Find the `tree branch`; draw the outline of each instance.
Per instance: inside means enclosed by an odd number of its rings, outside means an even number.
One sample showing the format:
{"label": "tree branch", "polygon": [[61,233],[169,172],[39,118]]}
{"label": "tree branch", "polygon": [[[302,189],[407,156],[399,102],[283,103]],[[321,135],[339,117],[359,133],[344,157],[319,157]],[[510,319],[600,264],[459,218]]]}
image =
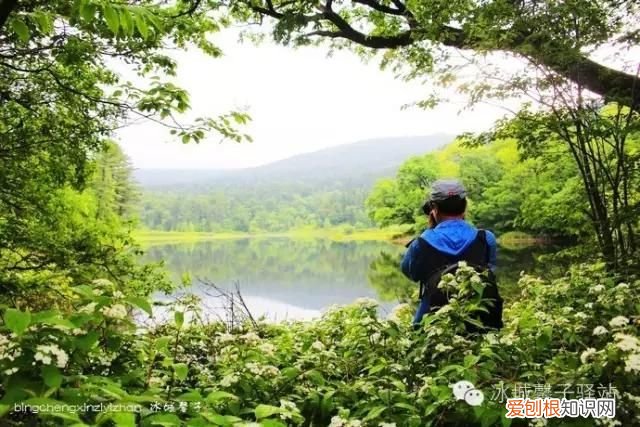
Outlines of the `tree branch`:
{"label": "tree branch", "polygon": [[355,3],[359,3],[386,14],[397,15],[401,16],[404,12],[404,9],[390,7],[380,3],[375,0],[351,0]]}
{"label": "tree branch", "polygon": [[412,31],[408,30],[392,36],[374,36],[362,33],[351,27],[347,21],[334,11],[330,10],[326,10],[323,15],[333,24],[338,28],[339,32],[330,32],[325,34],[330,34],[335,38],[344,38],[352,41],[364,46],[376,49],[387,48],[396,48],[410,45],[415,41],[412,36]]}
{"label": "tree branch", "polygon": [[176,18],[184,16],[193,14],[198,8],[200,5],[202,0],[194,0],[190,7],[186,10],[172,17],[172,18]]}

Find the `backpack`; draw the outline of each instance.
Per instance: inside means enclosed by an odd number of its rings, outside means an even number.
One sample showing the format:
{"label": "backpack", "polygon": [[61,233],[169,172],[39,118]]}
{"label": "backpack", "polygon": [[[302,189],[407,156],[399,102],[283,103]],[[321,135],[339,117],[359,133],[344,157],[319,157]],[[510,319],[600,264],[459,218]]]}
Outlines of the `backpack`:
{"label": "backpack", "polygon": [[434,312],[449,302],[449,294],[437,287],[443,276],[450,273],[455,275],[460,261],[464,261],[482,275],[484,284],[483,297],[491,301],[487,308],[489,313],[482,311],[478,313],[477,320],[485,326],[481,329],[467,321],[465,325],[468,332],[488,332],[488,329],[501,329],[503,325],[502,319],[503,301],[499,293],[495,275],[489,268],[489,246],[486,240],[486,231],[480,229],[475,240],[463,254],[455,258],[438,251],[422,238],[418,238],[421,250],[429,261],[436,263],[436,267],[426,274],[425,280],[420,280],[420,300],[425,297],[429,299],[430,312]]}

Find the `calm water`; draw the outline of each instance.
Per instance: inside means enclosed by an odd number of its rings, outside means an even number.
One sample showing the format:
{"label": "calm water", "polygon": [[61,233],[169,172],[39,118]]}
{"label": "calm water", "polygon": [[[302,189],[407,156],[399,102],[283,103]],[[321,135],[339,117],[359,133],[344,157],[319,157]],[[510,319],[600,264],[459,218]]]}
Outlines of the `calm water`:
{"label": "calm water", "polygon": [[[281,238],[277,239],[239,239],[152,246],[146,251],[149,260],[162,260],[178,283],[185,274],[190,276],[192,285],[179,293],[190,292],[202,297],[205,313],[220,315],[224,303],[210,283],[226,290],[233,290],[237,284],[251,313],[258,317],[263,315],[273,320],[314,318],[332,304],[348,304],[360,297],[374,298],[381,301],[381,315],[393,307],[397,301],[410,293],[417,286],[402,277],[398,265],[404,247],[386,242],[334,242],[326,240],[297,240]],[[505,298],[516,291],[514,284],[521,270],[533,271],[537,254],[549,252],[549,248],[535,247],[518,250],[507,250],[503,248],[499,251],[499,277]]]}

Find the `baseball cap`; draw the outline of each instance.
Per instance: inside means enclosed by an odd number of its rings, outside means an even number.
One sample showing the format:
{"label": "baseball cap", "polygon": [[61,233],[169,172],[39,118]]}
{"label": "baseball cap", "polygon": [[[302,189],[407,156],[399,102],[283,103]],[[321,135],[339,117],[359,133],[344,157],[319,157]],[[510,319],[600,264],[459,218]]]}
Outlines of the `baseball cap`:
{"label": "baseball cap", "polygon": [[462,198],[466,198],[466,190],[462,184],[459,180],[451,179],[441,179],[443,180],[438,180],[433,183],[431,189],[429,196],[428,201],[432,202],[437,201],[442,201],[455,196]]}

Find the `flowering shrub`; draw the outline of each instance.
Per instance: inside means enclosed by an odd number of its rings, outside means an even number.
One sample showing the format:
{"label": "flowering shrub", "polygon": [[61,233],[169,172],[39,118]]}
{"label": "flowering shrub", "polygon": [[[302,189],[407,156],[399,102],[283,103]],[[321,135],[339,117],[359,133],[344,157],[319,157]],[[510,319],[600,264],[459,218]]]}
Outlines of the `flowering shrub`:
{"label": "flowering shrub", "polygon": [[[142,298],[125,296],[104,280],[73,288],[72,312],[3,309],[0,336],[0,369],[2,373],[0,425],[39,419],[42,425],[189,426],[250,426],[322,425],[341,426],[508,425],[504,403],[491,395],[496,384],[534,383],[545,384],[612,384],[619,392],[616,421],[626,426],[639,423],[640,359],[639,327],[640,281],[610,279],[597,267],[574,268],[566,277],[549,283],[523,274],[520,281],[521,298],[505,309],[505,329],[479,336],[467,334],[465,324],[488,304],[480,297],[484,283],[471,268],[461,267],[454,276],[445,276],[441,285],[453,293],[450,304],[425,319],[419,331],[411,326],[412,305],[400,304],[386,320],[379,317],[375,300],[361,299],[348,306],[331,308],[317,321],[248,325],[229,331],[223,323],[199,324],[185,321],[185,307],[175,309],[173,321],[148,330],[132,322],[131,310],[151,311],[151,306]],[[463,379],[471,382],[487,396],[481,406],[472,406],[455,398],[450,385]],[[66,410],[29,411],[36,405],[65,406]],[[561,424],[584,423],[580,418],[554,420]],[[101,405],[100,410],[87,410],[86,404]]]}

